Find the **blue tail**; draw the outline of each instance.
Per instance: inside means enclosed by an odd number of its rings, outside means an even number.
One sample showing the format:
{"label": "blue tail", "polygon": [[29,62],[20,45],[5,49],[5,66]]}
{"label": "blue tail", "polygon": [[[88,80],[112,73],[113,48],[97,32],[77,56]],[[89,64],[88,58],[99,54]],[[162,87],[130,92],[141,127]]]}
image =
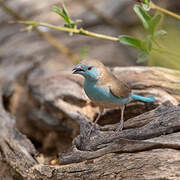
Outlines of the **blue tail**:
{"label": "blue tail", "polygon": [[154,102],[155,100],[154,96],[149,97],[145,97],[141,96],[131,93],[130,96],[132,98],[136,100],[139,100],[145,102]]}

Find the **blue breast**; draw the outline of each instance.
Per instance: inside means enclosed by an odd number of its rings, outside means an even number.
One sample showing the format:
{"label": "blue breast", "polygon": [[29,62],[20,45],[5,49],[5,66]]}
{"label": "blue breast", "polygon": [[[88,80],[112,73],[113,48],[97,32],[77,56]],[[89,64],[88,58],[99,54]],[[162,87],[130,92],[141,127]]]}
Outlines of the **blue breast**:
{"label": "blue breast", "polygon": [[100,101],[113,102],[123,104],[127,103],[129,98],[120,98],[112,94],[109,88],[110,87],[104,86],[98,86],[96,82],[92,82],[87,80],[85,80],[84,84],[84,88],[85,92],[89,98],[94,100],[96,101]]}

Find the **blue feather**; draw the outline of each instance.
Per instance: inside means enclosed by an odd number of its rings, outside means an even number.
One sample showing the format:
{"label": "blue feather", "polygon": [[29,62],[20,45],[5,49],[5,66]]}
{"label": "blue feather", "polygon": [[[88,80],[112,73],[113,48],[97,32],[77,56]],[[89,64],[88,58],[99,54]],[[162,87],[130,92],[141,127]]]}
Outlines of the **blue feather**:
{"label": "blue feather", "polygon": [[155,100],[154,96],[149,97],[145,97],[141,96],[131,93],[130,96],[132,98],[136,100],[139,100],[145,102],[154,102]]}
{"label": "blue feather", "polygon": [[129,97],[125,98],[120,98],[112,94],[110,90],[109,91],[109,87],[105,86],[99,86],[95,83],[97,82],[89,81],[87,78],[84,83],[84,89],[88,97],[93,99],[97,101],[101,101],[112,102],[119,104],[125,104],[129,101]]}

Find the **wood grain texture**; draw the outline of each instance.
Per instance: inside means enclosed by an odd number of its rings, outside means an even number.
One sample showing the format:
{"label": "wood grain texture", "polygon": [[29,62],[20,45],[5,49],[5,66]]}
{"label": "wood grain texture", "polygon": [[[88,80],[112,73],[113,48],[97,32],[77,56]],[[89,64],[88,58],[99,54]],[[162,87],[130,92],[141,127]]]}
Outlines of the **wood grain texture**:
{"label": "wood grain texture", "polygon": [[[119,133],[114,132],[118,124],[110,124],[103,126],[97,125],[96,129],[88,139],[87,134],[92,125],[88,116],[92,113],[96,113],[96,107],[86,103],[87,99],[82,89],[82,78],[76,78],[68,72],[46,76],[46,70],[43,76],[36,72],[44,69],[38,69],[29,75],[28,83],[31,95],[37,103],[43,105],[43,109],[39,109],[35,105],[33,112],[31,109],[31,119],[34,124],[38,123],[38,127],[43,129],[67,132],[73,137],[72,148],[68,153],[59,153],[59,157],[54,159],[57,165],[52,165],[50,161],[48,163],[40,162],[37,155],[37,151],[27,137],[18,131],[15,126],[15,117],[5,110],[4,97],[5,91],[1,91],[0,129],[0,157],[1,162],[7,164],[7,168],[11,169],[11,176],[15,175],[20,179],[99,179],[164,179],[176,179],[180,178],[180,152],[180,106],[178,106],[179,100],[179,81],[177,76],[180,72],[159,68],[144,68],[140,67],[132,68],[117,68],[111,69],[117,77],[121,76],[128,84],[132,81],[131,79],[136,78],[135,82],[131,84],[132,89],[144,95],[150,95],[155,94],[157,98],[156,105],[152,104],[143,109],[141,114],[128,119],[125,123],[125,129]],[[131,108],[138,109],[138,102],[131,102],[127,108]],[[114,110],[104,113],[104,119],[112,111],[113,116],[110,118],[115,118]],[[159,83],[158,78],[170,86],[168,88],[165,83]],[[167,99],[163,99],[164,93],[168,94]],[[80,125],[80,132],[74,127]],[[122,71],[128,73],[128,76],[123,75]],[[66,117],[66,123],[62,124],[64,119]],[[165,76],[161,73],[165,71]],[[147,79],[146,75],[151,78]],[[61,117],[60,121],[56,120]],[[3,82],[2,86],[6,85]]]}

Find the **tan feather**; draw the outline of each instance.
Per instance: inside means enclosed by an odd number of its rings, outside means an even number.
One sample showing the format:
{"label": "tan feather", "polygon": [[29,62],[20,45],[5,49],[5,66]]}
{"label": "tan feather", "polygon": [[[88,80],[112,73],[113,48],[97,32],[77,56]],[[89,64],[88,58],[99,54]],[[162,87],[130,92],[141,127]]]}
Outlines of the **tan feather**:
{"label": "tan feather", "polygon": [[109,87],[111,92],[116,96],[121,98],[125,98],[129,96],[131,92],[130,88],[123,82],[119,80],[118,80],[115,76],[111,82],[109,82]]}

